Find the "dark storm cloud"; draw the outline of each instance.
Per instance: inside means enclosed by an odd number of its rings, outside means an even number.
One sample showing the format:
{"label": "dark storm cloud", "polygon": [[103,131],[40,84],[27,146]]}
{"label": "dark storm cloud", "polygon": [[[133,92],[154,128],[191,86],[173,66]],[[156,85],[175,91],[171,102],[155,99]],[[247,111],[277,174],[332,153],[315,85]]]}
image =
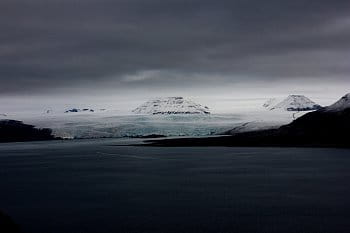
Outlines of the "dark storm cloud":
{"label": "dark storm cloud", "polygon": [[178,85],[200,83],[204,85],[214,82],[224,85],[228,82],[246,82],[296,79],[343,79],[350,74],[349,62],[350,42],[350,1],[308,0],[250,0],[227,0],[223,1],[209,0],[33,0],[1,0],[0,8],[0,93],[30,93],[40,91],[50,91],[61,87],[122,88],[132,87]]}

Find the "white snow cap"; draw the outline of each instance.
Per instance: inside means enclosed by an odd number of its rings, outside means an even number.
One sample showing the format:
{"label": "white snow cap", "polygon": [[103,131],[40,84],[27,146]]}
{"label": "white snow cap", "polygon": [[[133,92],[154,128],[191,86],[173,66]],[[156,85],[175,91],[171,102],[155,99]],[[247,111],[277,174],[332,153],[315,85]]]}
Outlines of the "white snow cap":
{"label": "white snow cap", "polygon": [[142,105],[132,111],[133,113],[140,114],[150,114],[154,115],[159,114],[210,114],[209,108],[196,103],[190,100],[185,99],[182,97],[165,97],[161,98],[158,98],[148,101]]}
{"label": "white snow cap", "polygon": [[266,102],[263,106],[269,109],[270,110],[274,110],[279,109],[289,111],[307,111],[316,110],[321,108],[321,106],[317,104],[305,96],[303,95],[289,95],[287,98],[282,101],[278,103],[275,99],[271,99]]}
{"label": "white snow cap", "polygon": [[348,93],[339,100],[333,104],[325,108],[326,111],[340,111],[344,110],[348,108],[350,108],[350,93]]}

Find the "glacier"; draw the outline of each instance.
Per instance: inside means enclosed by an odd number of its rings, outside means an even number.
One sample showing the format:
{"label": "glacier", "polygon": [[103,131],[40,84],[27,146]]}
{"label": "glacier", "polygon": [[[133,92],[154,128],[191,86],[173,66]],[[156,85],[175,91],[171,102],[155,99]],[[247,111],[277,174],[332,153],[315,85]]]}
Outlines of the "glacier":
{"label": "glacier", "polygon": [[[23,121],[24,123],[34,125],[39,128],[52,128],[54,136],[70,139],[105,138],[140,137],[153,135],[164,136],[187,136],[191,137],[198,136],[205,136],[223,134],[228,131],[232,133],[252,131],[262,129],[266,129],[275,128],[288,123],[308,112],[294,112],[282,110],[278,111],[267,111],[266,108],[261,107],[262,103],[260,102],[250,108],[232,109],[231,113],[220,113],[216,112],[209,114],[203,112],[209,111],[209,108],[195,103],[181,97],[169,97],[167,98],[157,98],[158,102],[158,106],[154,106],[155,102],[149,101],[142,105],[133,112],[123,112],[117,109],[112,108],[101,109],[95,106],[87,107],[82,107],[76,106],[67,109],[77,109],[66,113],[67,108],[56,108],[43,111],[22,114],[16,113],[10,113],[5,116],[0,116],[0,119],[11,119]],[[189,110],[195,112],[201,110],[203,113],[197,114],[181,114],[186,107],[190,108],[185,111]],[[165,114],[153,114],[154,112],[158,113],[161,110]],[[275,99],[269,102],[275,102]],[[95,111],[88,111],[91,109]]]}
{"label": "glacier", "polygon": [[[13,119],[21,120],[26,123],[34,125],[40,128],[52,128],[54,136],[70,139],[107,138],[138,137],[152,135],[175,136],[204,136],[220,134],[234,128],[238,131],[247,131],[259,129],[274,128],[293,121],[293,113],[285,111],[267,111],[263,109],[258,111],[241,112],[225,114],[176,114],[156,115],[134,114],[121,115],[118,111],[90,112],[80,112],[72,114],[68,114],[57,111],[59,113],[43,114],[17,117],[10,115],[9,117]],[[297,113],[300,116],[304,113]]]}

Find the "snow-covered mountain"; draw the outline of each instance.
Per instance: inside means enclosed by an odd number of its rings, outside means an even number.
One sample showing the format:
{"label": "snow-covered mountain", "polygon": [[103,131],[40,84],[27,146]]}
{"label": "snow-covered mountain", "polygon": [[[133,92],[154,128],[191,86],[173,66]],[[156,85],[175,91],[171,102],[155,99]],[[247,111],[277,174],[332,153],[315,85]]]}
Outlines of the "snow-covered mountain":
{"label": "snow-covered mountain", "polygon": [[149,114],[153,115],[162,114],[210,114],[209,108],[196,103],[190,100],[186,99],[182,97],[166,97],[164,98],[159,98],[148,101],[132,111],[133,113],[140,114]]}
{"label": "snow-covered mountain", "polygon": [[263,106],[269,109],[270,110],[276,110],[278,109],[288,111],[306,111],[317,110],[321,108],[321,106],[317,104],[308,98],[302,95],[289,95],[287,98],[278,103],[275,99],[271,99],[264,104]]}
{"label": "snow-covered mountain", "polygon": [[340,111],[344,110],[348,108],[350,108],[350,93],[348,93],[335,103],[329,106],[324,108],[325,111]]}

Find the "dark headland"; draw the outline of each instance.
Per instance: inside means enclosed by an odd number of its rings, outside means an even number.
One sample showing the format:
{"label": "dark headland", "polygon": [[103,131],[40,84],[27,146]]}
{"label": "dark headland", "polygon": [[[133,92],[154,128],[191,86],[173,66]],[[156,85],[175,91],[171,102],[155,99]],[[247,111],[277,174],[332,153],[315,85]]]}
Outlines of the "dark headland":
{"label": "dark headland", "polygon": [[24,124],[23,122],[14,120],[0,120],[0,142],[16,142],[33,141],[37,141],[50,140],[59,139],[52,135],[52,130],[47,128],[40,129],[36,128],[32,125]]}

